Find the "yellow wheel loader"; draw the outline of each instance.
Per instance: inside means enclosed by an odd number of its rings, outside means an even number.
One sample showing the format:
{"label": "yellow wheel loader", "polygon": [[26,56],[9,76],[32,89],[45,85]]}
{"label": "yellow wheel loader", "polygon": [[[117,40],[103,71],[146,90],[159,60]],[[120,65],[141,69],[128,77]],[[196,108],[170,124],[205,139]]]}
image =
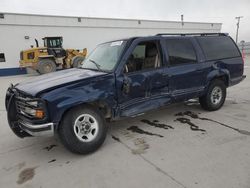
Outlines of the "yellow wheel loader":
{"label": "yellow wheel loader", "polygon": [[62,47],[63,39],[62,37],[45,37],[44,39],[43,37],[44,43],[44,47],[39,47],[38,42],[35,38],[36,44],[36,48],[29,48],[31,49],[21,51],[20,56],[20,60],[19,62],[21,67],[27,68],[28,67],[33,69],[42,74],[53,72],[60,68],[62,69],[76,67],[80,66],[80,65],[84,59],[87,53],[87,49],[85,48],[81,51],[74,49],[65,49]]}

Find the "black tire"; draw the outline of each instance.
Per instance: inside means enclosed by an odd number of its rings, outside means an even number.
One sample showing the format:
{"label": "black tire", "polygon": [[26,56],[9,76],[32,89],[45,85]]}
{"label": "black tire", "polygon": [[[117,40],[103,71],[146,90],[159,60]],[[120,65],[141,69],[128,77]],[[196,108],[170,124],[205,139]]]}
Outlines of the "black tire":
{"label": "black tire", "polygon": [[51,59],[42,59],[38,62],[37,69],[40,74],[47,74],[45,73],[55,72],[56,70],[56,66],[55,62]]}
{"label": "black tire", "polygon": [[77,68],[77,67],[81,66],[81,64],[84,59],[84,57],[80,56],[76,56],[72,58],[72,66],[73,68]]}
{"label": "black tire", "polygon": [[[202,108],[209,111],[214,111],[220,109],[223,105],[225,101],[226,97],[226,88],[225,84],[222,80],[214,79],[210,84],[207,90],[207,93],[203,96],[199,98],[199,101]],[[213,91],[217,91],[215,90],[221,91],[221,96],[220,98],[218,92],[213,94]]]}
{"label": "black tire", "polygon": [[[107,127],[103,118],[103,117],[99,111],[90,106],[85,106],[87,107],[78,107],[74,108],[67,112],[67,113],[60,124],[58,129],[59,137],[64,146],[69,150],[74,153],[83,154],[87,154],[96,151],[103,143],[106,137],[107,131]],[[91,138],[94,140],[89,141],[84,138],[84,135],[81,139],[75,132],[76,131],[75,127],[75,123],[82,116],[87,114],[93,117],[94,117],[98,125],[98,127],[96,134],[94,138]],[[82,122],[84,122],[83,119]]]}

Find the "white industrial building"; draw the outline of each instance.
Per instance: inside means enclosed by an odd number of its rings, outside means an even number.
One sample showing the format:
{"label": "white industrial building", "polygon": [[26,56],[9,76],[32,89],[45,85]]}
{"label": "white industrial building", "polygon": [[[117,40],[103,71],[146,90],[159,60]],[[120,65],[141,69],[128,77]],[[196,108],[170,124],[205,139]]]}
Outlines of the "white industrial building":
{"label": "white industrial building", "polygon": [[97,44],[110,40],[134,36],[154,35],[158,33],[169,33],[204,32],[208,33],[212,32],[220,32],[222,24],[218,23],[186,22],[168,21],[141,20],[123,19],[100,18],[78,17],[53,16],[5,13],[0,13],[0,76],[11,74],[17,74],[24,73],[24,71],[19,69],[19,55],[21,50],[28,49],[31,45],[35,46],[35,38],[39,41],[40,46],[42,46],[42,38],[46,36],[63,36],[63,48],[71,48],[82,49],[86,47],[90,52]]}

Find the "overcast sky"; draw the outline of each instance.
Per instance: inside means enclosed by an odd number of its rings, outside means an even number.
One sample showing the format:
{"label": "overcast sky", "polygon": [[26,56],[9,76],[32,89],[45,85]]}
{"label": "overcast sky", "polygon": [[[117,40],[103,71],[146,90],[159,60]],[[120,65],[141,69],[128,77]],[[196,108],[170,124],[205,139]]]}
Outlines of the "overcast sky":
{"label": "overcast sky", "polygon": [[250,41],[250,0],[0,0],[0,12],[28,13],[33,14],[66,15],[67,16],[98,17],[121,18],[143,19],[158,20],[175,20],[180,21],[181,14],[184,14],[184,21],[215,22],[223,23],[222,30],[224,32],[229,32],[231,36],[235,39],[236,27],[236,16],[245,16],[241,21],[240,26],[239,41],[243,40]]}

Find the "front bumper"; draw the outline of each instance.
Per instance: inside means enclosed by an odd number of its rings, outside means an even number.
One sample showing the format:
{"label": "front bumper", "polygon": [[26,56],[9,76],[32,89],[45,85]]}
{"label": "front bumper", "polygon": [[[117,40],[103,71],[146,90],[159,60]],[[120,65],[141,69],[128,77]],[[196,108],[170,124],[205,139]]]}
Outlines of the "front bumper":
{"label": "front bumper", "polygon": [[21,129],[27,133],[32,136],[53,136],[54,134],[54,125],[53,123],[37,124],[36,125],[28,123],[29,122],[19,121],[18,124]]}
{"label": "front bumper", "polygon": [[10,127],[15,134],[19,137],[24,138],[22,137],[35,136],[53,136],[54,134],[54,123],[43,121],[45,122],[34,122],[26,120],[20,116],[20,113],[18,113],[16,105],[16,95],[15,91],[12,85],[8,90],[6,96],[5,102],[7,113],[8,122]]}

